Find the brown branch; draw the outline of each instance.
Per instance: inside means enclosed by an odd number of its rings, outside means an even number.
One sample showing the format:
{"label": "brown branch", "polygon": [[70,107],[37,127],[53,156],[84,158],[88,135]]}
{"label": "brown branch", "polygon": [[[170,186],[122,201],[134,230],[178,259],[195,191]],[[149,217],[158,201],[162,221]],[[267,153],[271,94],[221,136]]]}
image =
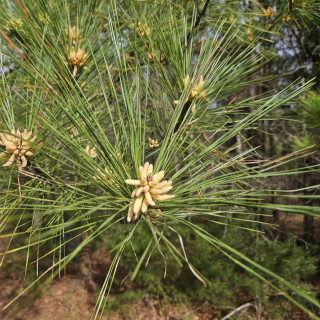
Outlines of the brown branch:
{"label": "brown branch", "polygon": [[289,0],[289,8],[292,13],[294,10],[293,4],[294,0]]}
{"label": "brown branch", "polygon": [[246,307],[254,306],[252,302],[248,302],[248,303],[242,305],[235,309],[231,312],[221,319],[221,320],[225,320],[230,318],[231,317],[236,313],[242,310],[243,309],[248,308]]}
{"label": "brown branch", "polygon": [[194,25],[190,31],[188,33],[187,38],[187,42],[188,44],[191,39],[192,33],[195,28],[197,28],[200,23],[202,18],[206,13],[210,0],[206,0],[206,3],[205,3],[203,8],[201,12],[198,15]]}
{"label": "brown branch", "polygon": [[314,55],[315,55],[318,50],[320,49],[320,45],[317,45],[315,49],[313,50],[311,54]]}
{"label": "brown branch", "polygon": [[301,69],[304,69],[310,66],[312,66],[316,64],[320,64],[319,62],[314,62],[312,63],[307,64],[303,65],[302,65],[291,71],[283,73],[277,76],[277,78],[280,77],[293,74],[294,73]]}
{"label": "brown branch", "polygon": [[183,120],[191,105],[191,103],[192,102],[188,101],[183,105],[183,107],[178,120],[174,128],[173,133],[173,134],[177,132],[181,126]]}
{"label": "brown branch", "polygon": [[18,6],[23,14],[26,18],[33,29],[39,38],[42,43],[48,48],[43,40],[41,36],[38,32],[37,30],[28,16],[27,12],[25,10],[21,4],[19,0],[15,0]]}

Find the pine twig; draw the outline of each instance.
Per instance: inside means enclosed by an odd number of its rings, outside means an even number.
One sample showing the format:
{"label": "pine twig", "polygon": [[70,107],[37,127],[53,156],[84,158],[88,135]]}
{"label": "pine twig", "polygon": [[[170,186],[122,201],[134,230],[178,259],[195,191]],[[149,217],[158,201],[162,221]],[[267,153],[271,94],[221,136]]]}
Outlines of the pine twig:
{"label": "pine twig", "polygon": [[179,129],[181,126],[183,120],[187,112],[191,105],[191,103],[192,102],[188,101],[183,105],[183,107],[178,120],[174,128],[173,133],[176,133]]}
{"label": "pine twig", "polygon": [[235,309],[231,312],[221,319],[222,320],[226,320],[233,316],[236,313],[250,306],[254,306],[252,302],[247,302],[249,303],[246,303],[242,305]]}
{"label": "pine twig", "polygon": [[197,28],[200,23],[202,18],[206,13],[210,0],[206,0],[206,1],[202,10],[198,15],[194,25],[188,33],[187,38],[187,42],[188,44],[191,39],[191,37],[194,29]]}

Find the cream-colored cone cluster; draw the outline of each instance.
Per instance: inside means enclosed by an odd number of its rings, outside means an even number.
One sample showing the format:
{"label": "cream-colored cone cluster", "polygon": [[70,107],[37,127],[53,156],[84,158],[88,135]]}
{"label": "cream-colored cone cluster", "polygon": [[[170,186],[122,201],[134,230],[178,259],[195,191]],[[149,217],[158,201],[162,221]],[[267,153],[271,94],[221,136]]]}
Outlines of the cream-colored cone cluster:
{"label": "cream-colored cone cluster", "polygon": [[75,25],[71,27],[65,29],[66,34],[69,35],[69,36],[71,40],[73,45],[76,45],[77,42],[80,43],[84,41],[84,39],[83,39],[80,31]]}
{"label": "cream-colored cone cluster", "polygon": [[74,27],[70,27],[69,30],[69,35],[72,41],[73,45],[77,44],[76,43],[77,34],[76,27],[77,26],[72,26]]}
{"label": "cream-colored cone cluster", "polygon": [[[10,166],[17,159],[19,169],[24,167],[27,165],[27,161],[26,156],[32,156],[33,152],[30,148],[32,143],[34,142],[37,136],[36,135],[31,139],[32,131],[27,131],[25,128],[23,132],[21,132],[20,129],[15,130],[13,129],[10,134],[4,133],[0,133],[0,145],[6,146],[6,152],[12,155],[7,162],[2,166]],[[0,154],[3,155],[5,154]]]}
{"label": "cream-colored cone cluster", "polygon": [[148,23],[141,24],[143,23],[138,22],[137,27],[142,37],[143,36],[146,34],[146,35],[150,35],[151,33],[151,32],[147,24]]}
{"label": "cream-colored cone cluster", "polygon": [[[195,98],[199,99],[200,100],[204,98],[207,90],[202,90],[200,93],[201,88],[205,82],[202,75],[201,74],[199,81],[192,90],[189,96],[189,98],[185,103],[188,101],[192,102]],[[188,74],[185,78],[182,79],[185,87],[186,87],[188,83],[190,78]],[[173,104],[178,104],[179,102],[179,100],[175,100],[174,99]],[[195,111],[195,106],[194,104],[191,111],[194,113]],[[192,83],[189,85],[191,86],[194,84]]]}
{"label": "cream-colored cone cluster", "polygon": [[264,9],[264,13],[265,13],[267,19],[269,19],[276,14],[277,10],[272,8],[270,5],[267,9]]}
{"label": "cream-colored cone cluster", "polygon": [[91,148],[90,147],[88,144],[85,149],[86,153],[92,158],[96,158],[97,156],[95,147]]}
{"label": "cream-colored cone cluster", "polygon": [[[147,24],[148,23],[143,23],[143,24],[140,22],[137,23],[137,28],[139,32],[142,37],[146,34],[146,35],[150,35],[151,33],[150,29]],[[129,27],[134,28],[135,24],[134,25],[133,23],[129,25],[131,26]]]}
{"label": "cream-colored cone cluster", "polygon": [[79,66],[82,66],[85,62],[87,58],[87,55],[84,50],[80,48],[75,53],[75,48],[73,45],[72,48],[69,54],[68,58],[70,63],[73,67],[73,76],[76,76],[77,72]]}
{"label": "cream-colored cone cluster", "polygon": [[[157,57],[156,53],[152,52],[150,52],[149,51],[148,56],[150,60],[155,60]],[[161,62],[163,62],[166,58],[165,56],[161,51],[159,55],[160,61]]]}
{"label": "cream-colored cone cluster", "polygon": [[165,172],[161,171],[155,174],[153,172],[153,165],[146,162],[144,165],[139,167],[139,180],[128,179],[124,181],[128,184],[137,187],[133,191],[131,196],[133,199],[129,206],[127,220],[129,223],[134,215],[136,221],[140,217],[141,213],[146,213],[149,206],[156,206],[156,201],[160,201],[168,199],[175,197],[174,195],[169,195],[165,193],[169,192],[172,188],[172,181],[167,181],[159,182],[163,179]]}
{"label": "cream-colored cone cluster", "polygon": [[291,19],[292,18],[288,15],[285,15],[282,19],[283,22],[289,22]]}
{"label": "cream-colored cone cluster", "polygon": [[151,139],[150,137],[148,138],[150,145],[149,143],[150,148],[155,148],[159,147],[159,143],[157,139]]}
{"label": "cream-colored cone cluster", "polygon": [[[201,88],[204,83],[203,77],[201,74],[198,84],[196,84],[196,85],[191,92],[189,99],[191,100],[198,96],[199,99],[202,99],[204,97],[207,90],[203,90],[201,93],[200,90]],[[189,83],[189,75],[187,75],[187,77],[183,79],[184,85],[186,88],[188,81]]]}
{"label": "cream-colored cone cluster", "polygon": [[8,31],[12,30],[13,29],[21,29],[23,25],[23,23],[21,19],[20,18],[16,19],[13,18],[9,20],[5,27]]}

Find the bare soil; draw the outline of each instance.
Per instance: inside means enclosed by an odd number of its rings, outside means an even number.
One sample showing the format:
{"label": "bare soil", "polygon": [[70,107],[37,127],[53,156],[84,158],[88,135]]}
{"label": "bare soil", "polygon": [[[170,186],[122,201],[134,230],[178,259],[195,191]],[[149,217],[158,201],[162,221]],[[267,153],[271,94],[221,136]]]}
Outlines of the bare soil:
{"label": "bare soil", "polygon": [[[67,270],[67,274],[59,278],[53,280],[40,291],[36,297],[27,295],[16,301],[7,309],[0,313],[0,320],[89,320],[94,309],[97,293],[101,287],[101,283],[111,262],[111,255],[106,251],[99,250],[83,256],[75,265],[71,263]],[[171,304],[158,300],[147,293],[142,299],[134,303],[123,304],[118,310],[110,310],[105,312],[101,319],[106,320],[213,320],[219,319],[216,315],[217,311],[209,303],[205,303],[200,306],[194,306],[183,304]],[[18,278],[14,272],[9,274],[2,272],[0,275],[0,309],[2,308],[21,292],[23,291],[23,277]],[[245,320],[257,319],[254,315],[257,311],[249,308],[238,313],[238,319],[247,319]],[[124,284],[121,289],[114,289],[109,299],[117,299],[117,294],[128,287]],[[266,319],[261,316],[260,320]],[[227,313],[233,308],[230,308]]]}
{"label": "bare soil", "polygon": [[[105,250],[98,250],[94,252],[89,249],[74,263],[69,264],[65,275],[53,280],[34,296],[26,295],[12,304],[4,311],[0,312],[0,320],[89,320],[94,309],[96,299],[112,260],[110,254]],[[201,305],[171,304],[158,300],[147,293],[144,297],[135,303],[123,304],[118,310],[106,310],[101,320],[138,320],[142,319],[153,320],[217,320],[221,319],[220,313],[225,315],[234,310],[227,306],[220,308],[207,301]],[[12,269],[4,271],[0,268],[0,310],[23,290],[24,272]],[[268,313],[259,306],[254,304],[239,311],[230,319],[247,320],[274,320],[268,317]],[[303,217],[299,215],[292,215],[284,214],[280,220],[280,229],[286,232],[294,231],[296,233],[302,230]],[[298,309],[283,319],[297,320],[310,319]],[[117,299],[117,294],[126,290],[134,290],[124,281],[120,288],[112,290],[110,299]],[[320,230],[319,219],[316,223],[316,230]],[[122,279],[126,277],[125,273],[121,274],[122,270],[119,270]],[[5,262],[10,264],[10,259]]]}

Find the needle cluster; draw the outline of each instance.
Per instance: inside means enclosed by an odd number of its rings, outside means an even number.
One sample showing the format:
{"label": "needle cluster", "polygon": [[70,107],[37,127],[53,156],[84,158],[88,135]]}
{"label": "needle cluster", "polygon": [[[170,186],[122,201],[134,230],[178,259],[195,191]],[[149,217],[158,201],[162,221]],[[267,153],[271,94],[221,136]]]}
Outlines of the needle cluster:
{"label": "needle cluster", "polygon": [[[5,146],[7,154],[8,153],[12,155],[7,162],[2,166],[10,166],[15,160],[17,161],[19,170],[27,165],[27,161],[26,156],[31,157],[34,151],[30,150],[32,144],[35,140],[37,136],[36,135],[31,139],[32,131],[27,131],[25,128],[23,132],[21,132],[20,129],[15,130],[13,129],[10,134],[4,133],[0,133],[0,145]],[[5,153],[0,154],[4,155]]]}
{"label": "needle cluster", "polygon": [[128,184],[137,187],[133,191],[131,196],[133,199],[129,206],[127,221],[130,222],[134,214],[136,220],[140,217],[141,213],[146,213],[149,206],[156,206],[156,201],[160,201],[168,199],[175,197],[175,195],[169,195],[165,193],[169,192],[172,188],[172,181],[167,181],[159,182],[163,179],[165,172],[161,171],[155,174],[153,172],[153,165],[146,162],[144,165],[139,167],[139,180],[128,179],[124,181]]}
{"label": "needle cluster", "polygon": [[108,182],[112,183],[113,186],[117,189],[119,189],[119,185],[116,183],[115,178],[116,178],[115,174],[111,170],[106,167],[105,166],[104,171],[102,171],[98,168],[97,170],[100,172],[101,176],[95,176],[94,179],[98,180],[102,179],[101,178],[102,175]]}

